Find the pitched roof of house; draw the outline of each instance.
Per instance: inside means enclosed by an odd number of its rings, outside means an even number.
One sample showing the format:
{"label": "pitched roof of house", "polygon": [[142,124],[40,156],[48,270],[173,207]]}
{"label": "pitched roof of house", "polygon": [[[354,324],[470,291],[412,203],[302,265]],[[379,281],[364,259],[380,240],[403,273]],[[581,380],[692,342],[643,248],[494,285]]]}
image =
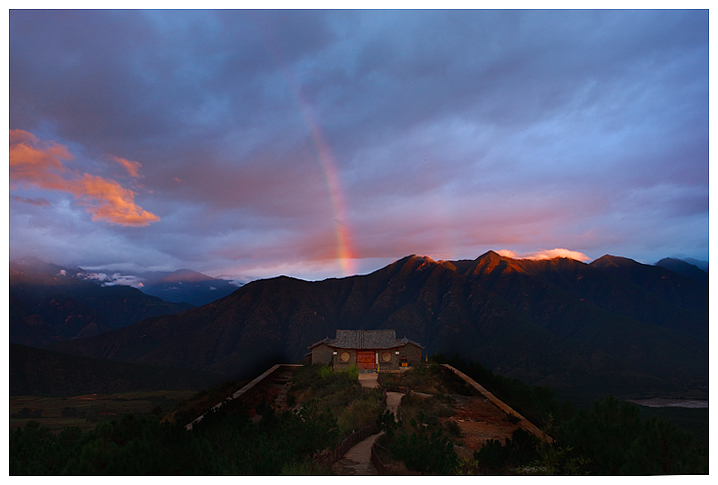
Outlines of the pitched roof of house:
{"label": "pitched roof of house", "polygon": [[424,348],[417,343],[406,338],[400,339],[396,339],[396,333],[394,329],[389,329],[385,330],[337,330],[336,338],[332,339],[326,338],[310,346],[310,349],[322,344],[335,348],[354,349],[387,349],[401,347],[409,343],[411,343],[421,348]]}

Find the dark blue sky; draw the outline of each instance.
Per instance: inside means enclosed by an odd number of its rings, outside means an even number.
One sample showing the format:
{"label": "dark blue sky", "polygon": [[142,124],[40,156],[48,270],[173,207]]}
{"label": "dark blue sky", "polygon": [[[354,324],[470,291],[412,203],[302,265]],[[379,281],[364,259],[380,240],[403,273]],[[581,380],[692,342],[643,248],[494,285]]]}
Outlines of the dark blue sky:
{"label": "dark blue sky", "polygon": [[475,258],[491,248],[521,257],[560,248],[585,261],[610,253],[652,263],[668,255],[708,260],[709,32],[707,11],[117,11],[12,11],[9,16],[10,156],[9,213],[11,259],[31,255],[59,264],[132,270],[192,268],[212,275],[260,277],[286,274],[312,279],[370,271],[413,252],[439,259]]}

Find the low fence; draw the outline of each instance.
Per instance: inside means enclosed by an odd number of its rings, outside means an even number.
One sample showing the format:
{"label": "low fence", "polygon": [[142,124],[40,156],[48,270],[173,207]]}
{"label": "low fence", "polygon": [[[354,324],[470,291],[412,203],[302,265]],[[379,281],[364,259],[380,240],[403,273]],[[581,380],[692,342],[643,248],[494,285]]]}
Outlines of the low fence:
{"label": "low fence", "polygon": [[333,450],[327,450],[315,456],[314,461],[321,465],[331,465],[337,461],[353,446],[359,442],[378,432],[376,424],[370,424],[354,432],[344,439],[340,445]]}
{"label": "low fence", "polygon": [[371,461],[377,471],[378,475],[387,475],[388,468],[383,464],[381,459],[378,454],[377,449],[380,448],[388,452],[390,451],[380,445],[375,441],[371,448]]}

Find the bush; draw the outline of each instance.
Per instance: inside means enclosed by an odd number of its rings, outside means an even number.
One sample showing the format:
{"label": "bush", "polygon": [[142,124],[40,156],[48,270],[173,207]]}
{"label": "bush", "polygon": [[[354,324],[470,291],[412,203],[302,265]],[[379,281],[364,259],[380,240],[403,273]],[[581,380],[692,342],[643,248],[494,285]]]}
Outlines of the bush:
{"label": "bush", "polygon": [[503,472],[508,468],[528,464],[539,457],[537,450],[538,440],[534,435],[526,431],[522,428],[518,428],[506,442],[502,445],[500,441],[496,440],[488,440],[480,450],[474,453],[474,458],[478,463],[480,467],[487,469],[493,473]]}
{"label": "bush", "polygon": [[621,474],[638,475],[671,474],[701,474],[708,473],[708,460],[705,448],[693,444],[691,434],[677,427],[670,422],[654,418],[644,421],[640,420],[640,408],[633,404],[621,401],[610,395],[602,401],[596,402],[592,411],[581,411],[575,417],[561,425],[558,429],[559,440],[571,451],[572,456],[579,456],[588,459],[587,466],[592,474],[607,475]]}
{"label": "bush", "polygon": [[458,464],[458,459],[452,443],[448,438],[444,436],[440,428],[432,426],[425,422],[425,416],[421,413],[418,418],[410,420],[410,433],[403,431],[397,433],[390,446],[392,455],[401,460],[409,470],[418,471],[423,474],[432,473],[440,475],[447,475],[455,471]]}
{"label": "bush", "polygon": [[385,405],[383,401],[369,398],[367,395],[365,399],[357,400],[350,403],[338,417],[338,424],[341,436],[345,436],[349,434],[353,431],[361,428],[367,425],[376,423],[377,419],[385,409]]}
{"label": "bush", "polygon": [[333,371],[331,367],[325,365],[321,365],[319,369],[319,375],[322,380],[326,380],[327,379],[331,376]]}
{"label": "bush", "polygon": [[358,381],[359,373],[359,369],[357,365],[353,364],[346,370],[346,374],[349,380],[354,381]]}

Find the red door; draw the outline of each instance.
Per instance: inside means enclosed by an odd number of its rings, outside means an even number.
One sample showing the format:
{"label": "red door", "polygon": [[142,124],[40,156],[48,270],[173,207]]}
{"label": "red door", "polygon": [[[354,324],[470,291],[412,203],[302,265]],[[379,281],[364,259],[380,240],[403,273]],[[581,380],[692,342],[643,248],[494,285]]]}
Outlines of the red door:
{"label": "red door", "polygon": [[360,369],[376,369],[375,360],[375,351],[357,351],[357,364]]}

